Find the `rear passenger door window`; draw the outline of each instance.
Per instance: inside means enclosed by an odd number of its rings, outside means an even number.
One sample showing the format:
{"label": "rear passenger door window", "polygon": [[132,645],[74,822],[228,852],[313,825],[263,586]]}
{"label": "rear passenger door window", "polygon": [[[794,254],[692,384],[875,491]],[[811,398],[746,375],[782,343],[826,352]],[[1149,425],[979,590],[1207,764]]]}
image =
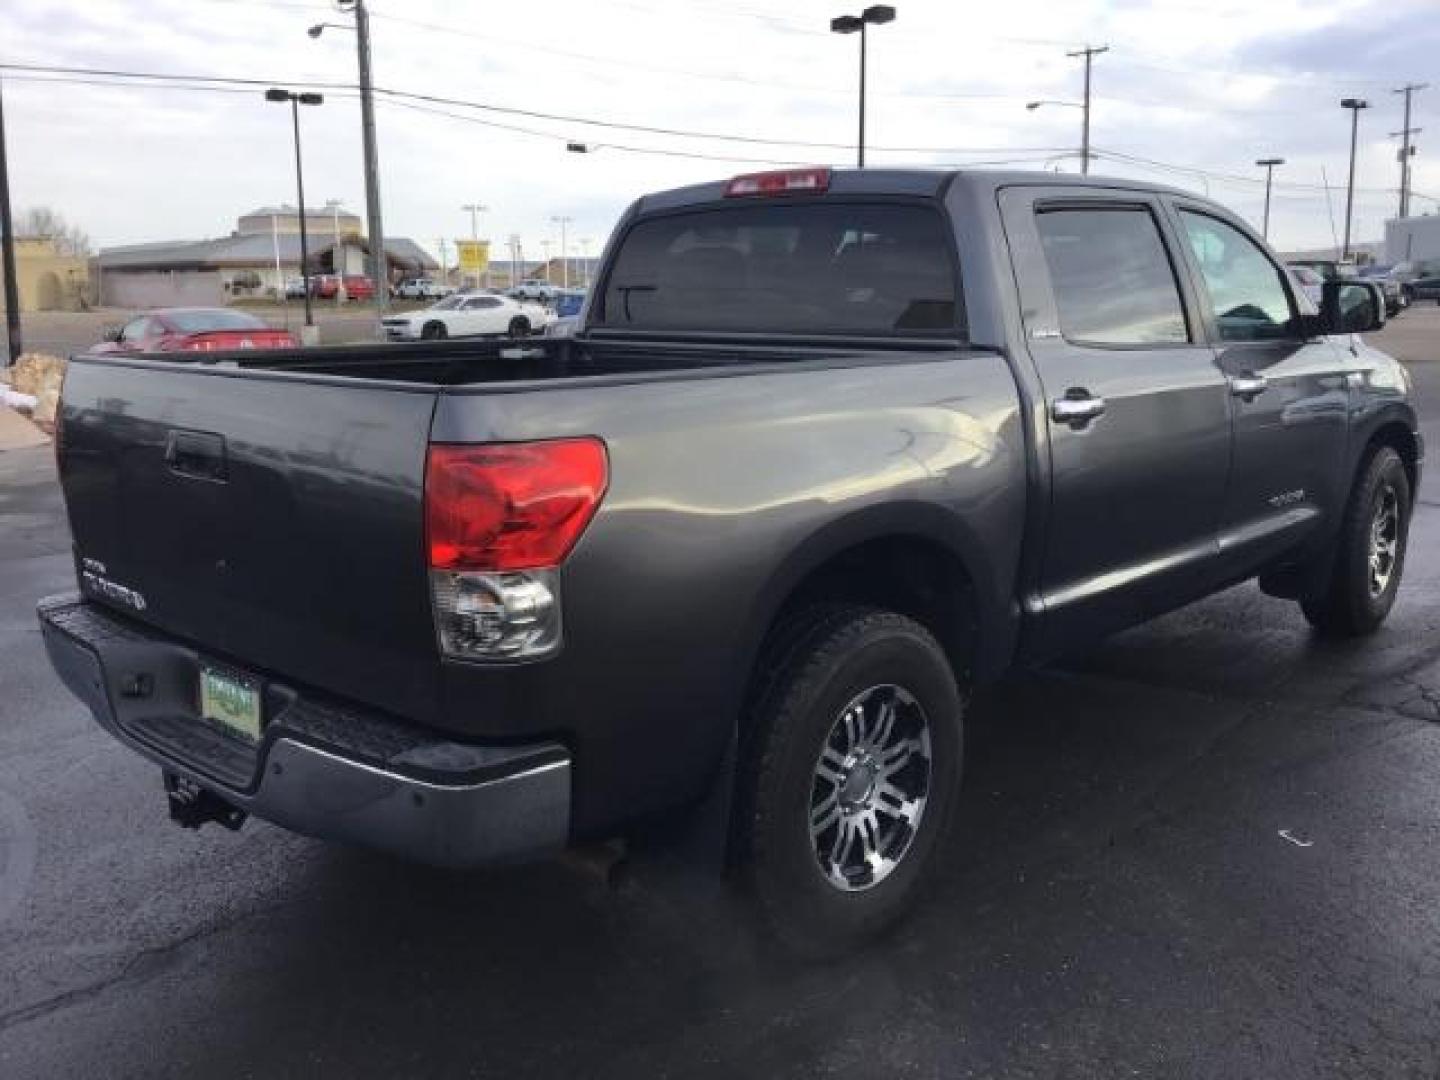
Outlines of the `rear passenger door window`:
{"label": "rear passenger door window", "polygon": [[1220,338],[1228,342],[1283,340],[1298,337],[1296,315],[1281,269],[1252,240],[1232,225],[1210,215],[1183,209],[1179,212],[1191,250],[1207,291]]}
{"label": "rear passenger door window", "polygon": [[1174,269],[1151,211],[1142,207],[1040,208],[1037,227],[1052,286],[1062,335],[1072,343],[1101,346],[1171,346],[1191,341]]}

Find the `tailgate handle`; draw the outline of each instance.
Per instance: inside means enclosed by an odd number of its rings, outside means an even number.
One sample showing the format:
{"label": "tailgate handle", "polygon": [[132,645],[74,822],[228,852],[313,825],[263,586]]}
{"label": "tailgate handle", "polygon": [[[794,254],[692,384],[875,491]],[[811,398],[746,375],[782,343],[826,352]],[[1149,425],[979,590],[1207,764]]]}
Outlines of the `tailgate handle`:
{"label": "tailgate handle", "polygon": [[212,433],[178,430],[169,430],[167,437],[164,457],[167,465],[173,472],[190,477],[222,482],[227,479],[227,466],[224,436]]}

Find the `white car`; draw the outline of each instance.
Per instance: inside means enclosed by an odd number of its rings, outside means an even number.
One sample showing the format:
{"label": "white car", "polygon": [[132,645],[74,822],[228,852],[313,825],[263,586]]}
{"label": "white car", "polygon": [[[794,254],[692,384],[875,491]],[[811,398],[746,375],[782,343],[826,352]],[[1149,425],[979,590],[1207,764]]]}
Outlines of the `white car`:
{"label": "white car", "polygon": [[453,295],[426,309],[387,317],[382,324],[389,340],[438,340],[447,338],[492,335],[523,337],[544,330],[554,316],[544,305],[516,300],[494,293],[468,293]]}
{"label": "white car", "polygon": [[395,295],[400,298],[411,299],[440,299],[448,296],[455,291],[453,287],[441,283],[428,278],[411,278],[401,282],[395,291]]}
{"label": "white car", "polygon": [[542,279],[524,279],[510,291],[510,295],[518,299],[526,299],[544,301],[554,300],[561,292],[560,287]]}

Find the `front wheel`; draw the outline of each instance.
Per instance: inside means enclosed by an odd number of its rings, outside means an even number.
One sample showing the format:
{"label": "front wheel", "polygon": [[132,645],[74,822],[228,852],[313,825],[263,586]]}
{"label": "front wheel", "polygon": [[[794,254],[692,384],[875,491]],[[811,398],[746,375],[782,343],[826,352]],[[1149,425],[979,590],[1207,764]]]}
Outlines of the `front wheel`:
{"label": "front wheel", "polygon": [[942,847],[960,782],[963,701],[945,652],[925,628],[902,614],[845,605],[804,612],[772,639],[750,714],[736,820],[736,849],[744,876],[769,929],[787,945],[806,955],[831,955],[881,931],[901,916],[920,894]]}
{"label": "front wheel", "polygon": [[508,336],[512,338],[522,338],[528,336],[530,332],[530,323],[526,318],[518,316],[510,321],[508,328]]}
{"label": "front wheel", "polygon": [[444,339],[449,335],[445,324],[437,321],[432,321],[427,323],[422,327],[421,336],[422,340],[439,340]]}
{"label": "front wheel", "polygon": [[1400,457],[1393,448],[1384,445],[1373,452],[1363,466],[1349,497],[1337,542],[1331,581],[1323,593],[1301,600],[1306,618],[1322,633],[1344,637],[1361,636],[1375,631],[1387,616],[1394,603],[1404,566],[1411,509],[1410,480]]}

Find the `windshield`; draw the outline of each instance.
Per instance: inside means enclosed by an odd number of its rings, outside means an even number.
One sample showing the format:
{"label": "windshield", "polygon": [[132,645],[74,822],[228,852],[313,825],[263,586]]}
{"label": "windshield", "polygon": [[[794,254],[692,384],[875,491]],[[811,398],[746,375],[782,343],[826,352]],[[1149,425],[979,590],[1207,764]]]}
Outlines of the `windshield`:
{"label": "windshield", "polygon": [[945,242],[946,224],[937,210],[927,206],[868,203],[797,203],[769,202],[661,216],[637,223],[625,236],[608,279],[595,322],[597,326],[632,329],[792,333],[953,334],[958,331],[956,278]]}
{"label": "windshield", "polygon": [[241,311],[218,309],[169,312],[164,318],[181,333],[198,333],[211,331],[267,329],[267,324],[255,316]]}

